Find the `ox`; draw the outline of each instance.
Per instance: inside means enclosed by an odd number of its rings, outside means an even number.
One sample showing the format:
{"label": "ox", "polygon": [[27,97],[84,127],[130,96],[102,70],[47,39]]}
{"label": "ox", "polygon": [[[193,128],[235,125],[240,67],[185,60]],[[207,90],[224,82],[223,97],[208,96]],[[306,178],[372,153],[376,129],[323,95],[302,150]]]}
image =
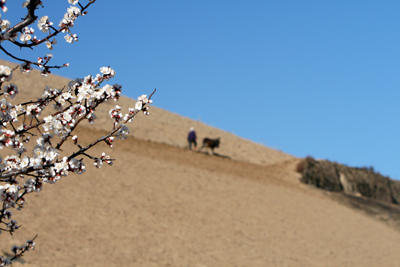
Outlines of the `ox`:
{"label": "ox", "polygon": [[200,150],[206,147],[210,148],[212,152],[213,155],[214,153],[214,148],[219,147],[220,142],[220,138],[215,139],[205,138],[203,140],[203,144],[201,148],[200,149]]}

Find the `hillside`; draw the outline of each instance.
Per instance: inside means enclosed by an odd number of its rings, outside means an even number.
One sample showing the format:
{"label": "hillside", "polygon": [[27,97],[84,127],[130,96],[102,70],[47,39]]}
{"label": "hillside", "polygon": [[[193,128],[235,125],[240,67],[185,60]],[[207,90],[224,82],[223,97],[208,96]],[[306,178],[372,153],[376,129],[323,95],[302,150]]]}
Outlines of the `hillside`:
{"label": "hillside", "polygon": [[[190,127],[195,127],[199,141],[205,137],[216,138],[221,137],[221,146],[217,153],[231,157],[232,159],[259,164],[271,164],[292,159],[292,156],[282,152],[277,151],[218,129],[207,125],[203,123],[189,119],[156,107],[151,106],[151,116],[137,116],[134,123],[130,128],[132,134],[135,138],[173,145],[174,146],[183,147],[187,146],[186,138]],[[17,101],[26,101],[31,100],[33,96],[37,98],[41,95],[46,85],[52,88],[63,88],[70,80],[53,75],[46,77],[40,76],[38,70],[28,75],[15,71],[12,82],[20,88],[29,88],[29,91],[20,90]],[[99,118],[93,126],[97,129],[108,131],[112,127],[108,112],[117,104],[124,108],[122,112],[127,113],[129,107],[133,107],[136,101],[126,97],[122,97],[118,102],[109,102],[105,104],[103,108],[96,112],[96,116]],[[12,67],[17,65],[0,59],[0,64],[7,65]],[[153,98],[157,104],[157,94]],[[145,92],[137,92],[138,96]],[[32,86],[32,81],[35,81],[35,86]],[[114,84],[111,78],[110,84]]]}
{"label": "hillside", "polygon": [[[91,153],[98,154],[105,152],[117,159],[113,167],[105,166],[99,170],[87,162],[87,171],[82,175],[71,175],[52,185],[47,185],[41,193],[28,196],[24,212],[14,212],[16,218],[23,226],[11,239],[7,234],[2,235],[1,251],[6,254],[13,243],[21,243],[38,234],[36,249],[28,254],[13,266],[237,266],[399,266],[400,232],[383,221],[367,215],[363,211],[349,207],[340,196],[324,192],[299,182],[300,175],[294,171],[300,159],[238,137],[228,133],[154,107],[149,117],[139,116],[135,122],[142,127],[133,127],[133,137],[123,142],[117,140],[113,149],[103,146],[95,147]],[[221,137],[222,144],[218,153],[231,158],[216,157],[184,149],[187,130],[190,126],[195,126],[200,136]],[[92,128],[80,127],[77,131],[81,144],[87,144],[97,136],[103,136],[108,125],[104,122]],[[44,87],[46,80],[37,75],[38,88],[32,86],[29,93],[20,93],[21,98],[34,96]],[[49,86],[62,87],[67,80],[57,77],[49,77]],[[132,100],[123,98],[119,106],[132,106]],[[22,84],[32,84],[15,74],[22,91]],[[75,151],[75,147],[66,147],[64,153]],[[2,157],[6,150],[0,150]]]}

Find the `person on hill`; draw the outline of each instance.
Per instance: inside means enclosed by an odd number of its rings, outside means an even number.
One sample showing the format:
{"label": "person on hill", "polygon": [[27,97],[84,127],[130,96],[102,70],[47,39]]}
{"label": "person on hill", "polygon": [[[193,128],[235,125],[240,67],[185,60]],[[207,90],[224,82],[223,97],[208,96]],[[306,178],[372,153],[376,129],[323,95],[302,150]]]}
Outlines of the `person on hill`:
{"label": "person on hill", "polygon": [[191,127],[188,136],[189,150],[192,150],[192,143],[194,146],[195,149],[197,145],[196,138],[197,140],[196,133],[194,127]]}

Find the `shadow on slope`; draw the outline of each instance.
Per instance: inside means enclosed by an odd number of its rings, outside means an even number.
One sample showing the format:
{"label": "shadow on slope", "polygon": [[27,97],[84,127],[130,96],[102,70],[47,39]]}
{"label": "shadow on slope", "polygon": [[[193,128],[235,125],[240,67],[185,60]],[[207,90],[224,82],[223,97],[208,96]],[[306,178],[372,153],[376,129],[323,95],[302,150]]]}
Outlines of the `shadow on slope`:
{"label": "shadow on slope", "polygon": [[231,159],[231,157],[230,156],[221,154],[214,152],[210,154],[210,153],[202,151],[194,151],[196,152],[207,155],[219,157],[224,158]]}
{"label": "shadow on slope", "polygon": [[332,196],[339,201],[339,202],[348,206],[355,209],[361,210],[374,218],[388,223],[390,226],[394,226],[398,230],[400,230],[400,208],[398,205],[386,203],[381,201],[376,200],[363,197],[352,196],[350,195],[337,194]]}

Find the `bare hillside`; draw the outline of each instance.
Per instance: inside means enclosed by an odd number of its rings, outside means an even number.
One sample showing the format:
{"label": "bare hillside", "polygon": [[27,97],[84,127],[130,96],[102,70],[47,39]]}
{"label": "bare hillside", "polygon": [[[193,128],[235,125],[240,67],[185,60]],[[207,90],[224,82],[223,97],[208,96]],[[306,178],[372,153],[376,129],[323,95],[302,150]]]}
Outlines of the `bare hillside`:
{"label": "bare hillside", "polygon": [[[118,143],[112,151],[106,147],[98,147],[92,153],[108,152],[118,156],[118,160],[113,167],[104,166],[100,171],[89,165],[87,172],[80,176],[73,175],[52,185],[47,185],[43,192],[30,197],[24,212],[15,214],[24,227],[15,235],[14,240],[21,241],[38,233],[37,249],[27,254],[17,266],[396,266],[400,264],[399,253],[400,233],[380,222],[339,204],[320,192],[298,182],[299,176],[293,170],[298,160],[267,166],[256,165],[202,154],[167,145],[132,139]],[[87,129],[81,129],[78,133],[83,142],[88,142]],[[1,250],[8,248],[11,243],[3,241]],[[90,135],[98,136],[105,133],[91,130]]]}
{"label": "bare hillside", "polygon": [[[117,159],[113,167],[105,166],[98,170],[87,160],[87,171],[81,175],[71,175],[59,181],[54,185],[46,185],[42,193],[28,195],[24,212],[15,211],[13,216],[23,227],[12,237],[3,233],[0,248],[3,254],[9,253],[11,245],[22,243],[38,234],[36,250],[26,253],[14,266],[191,266],[199,267],[250,266],[400,266],[400,232],[383,222],[347,205],[343,205],[329,194],[299,182],[300,175],[294,171],[300,159],[237,137],[222,131],[153,107],[151,117],[138,116],[132,128],[133,136],[122,142],[116,141],[113,150],[105,145],[94,147],[89,154],[100,155],[103,151]],[[187,130],[189,126],[195,126],[200,134],[221,136],[223,144],[218,152],[231,158],[216,157],[184,149]],[[104,121],[97,127],[87,128],[88,123],[78,128],[76,133],[82,146],[103,135],[109,125]],[[67,81],[53,76],[49,81],[49,86],[62,87]],[[30,84],[16,73],[21,91]],[[31,98],[36,89],[32,88],[29,93],[21,92],[21,97]],[[76,151],[76,147],[70,146],[63,149],[66,154]],[[37,81],[43,88],[47,82],[38,75]],[[132,100],[124,98],[119,105],[131,104]],[[5,149],[0,151],[2,157],[9,151]],[[143,127],[134,128],[135,123],[140,123]]]}
{"label": "bare hillside", "polygon": [[[190,127],[195,127],[198,137],[199,143],[204,137],[221,138],[221,145],[217,153],[242,161],[260,164],[273,164],[282,161],[293,159],[293,156],[287,154],[267,147],[239,137],[232,134],[204,124],[200,122],[189,119],[156,107],[151,107],[151,116],[138,116],[130,128],[133,135],[136,138],[183,147],[187,147],[186,138]],[[68,79],[53,75],[49,75],[49,77],[42,77],[38,71],[34,71],[28,75],[22,74],[18,71],[13,72],[13,78],[12,82],[24,90],[20,90],[20,94],[17,100],[21,100],[27,101],[41,96],[43,89],[47,86],[60,89],[67,85],[69,81]],[[112,127],[108,112],[117,104],[125,109],[121,111],[127,113],[129,107],[133,107],[136,101],[127,97],[123,97],[117,102],[110,102],[105,104],[96,114],[99,119],[94,125],[97,129],[108,130]],[[17,65],[0,59],[0,64],[7,65],[13,67]],[[154,97],[157,104],[157,93]],[[147,92],[138,92],[138,96],[142,93]],[[29,92],[25,89],[29,87]],[[112,84],[112,80],[108,81]]]}

